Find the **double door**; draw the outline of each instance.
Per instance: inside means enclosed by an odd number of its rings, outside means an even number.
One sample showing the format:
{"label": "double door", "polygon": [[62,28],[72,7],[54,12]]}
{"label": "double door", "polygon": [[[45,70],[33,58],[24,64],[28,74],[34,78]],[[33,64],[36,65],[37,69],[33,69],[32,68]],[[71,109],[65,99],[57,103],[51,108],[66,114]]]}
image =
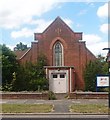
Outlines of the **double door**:
{"label": "double door", "polygon": [[66,73],[55,73],[51,74],[51,79],[52,77],[51,82],[52,84],[51,85],[53,86],[51,87],[53,92],[56,93],[66,93],[67,91],[67,77]]}

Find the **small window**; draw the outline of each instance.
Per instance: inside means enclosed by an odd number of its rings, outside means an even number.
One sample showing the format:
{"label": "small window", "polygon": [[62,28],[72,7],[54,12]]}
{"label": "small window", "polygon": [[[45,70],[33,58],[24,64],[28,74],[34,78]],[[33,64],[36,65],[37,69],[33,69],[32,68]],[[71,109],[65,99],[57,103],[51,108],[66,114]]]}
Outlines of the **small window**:
{"label": "small window", "polygon": [[60,78],[65,78],[65,74],[60,74]]}
{"label": "small window", "polygon": [[53,78],[57,78],[57,74],[53,74]]}

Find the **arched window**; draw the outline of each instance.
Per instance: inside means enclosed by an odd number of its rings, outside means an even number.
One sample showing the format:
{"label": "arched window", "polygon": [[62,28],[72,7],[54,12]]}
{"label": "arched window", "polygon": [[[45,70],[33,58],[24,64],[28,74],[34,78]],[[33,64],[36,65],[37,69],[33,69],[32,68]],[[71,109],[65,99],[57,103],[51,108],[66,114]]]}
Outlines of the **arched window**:
{"label": "arched window", "polygon": [[53,51],[53,62],[55,66],[63,66],[63,48],[62,44],[58,41],[54,44]]}

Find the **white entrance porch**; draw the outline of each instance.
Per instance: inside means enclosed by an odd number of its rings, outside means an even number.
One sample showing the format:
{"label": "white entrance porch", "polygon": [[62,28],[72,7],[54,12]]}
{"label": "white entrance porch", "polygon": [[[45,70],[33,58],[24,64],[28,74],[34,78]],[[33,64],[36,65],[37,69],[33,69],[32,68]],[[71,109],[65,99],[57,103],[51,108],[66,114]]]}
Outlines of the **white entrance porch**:
{"label": "white entrance porch", "polygon": [[72,92],[74,85],[74,71],[73,73],[74,67],[62,66],[64,67],[50,66],[45,66],[46,70],[46,74],[47,78],[49,81],[49,90],[54,92],[55,93],[65,93]]}

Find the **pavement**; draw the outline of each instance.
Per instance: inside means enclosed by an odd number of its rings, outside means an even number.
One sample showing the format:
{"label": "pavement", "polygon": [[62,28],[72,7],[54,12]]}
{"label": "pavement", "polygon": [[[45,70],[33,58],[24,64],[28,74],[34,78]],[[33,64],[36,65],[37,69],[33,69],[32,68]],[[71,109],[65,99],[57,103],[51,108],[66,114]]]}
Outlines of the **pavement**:
{"label": "pavement", "polygon": [[10,113],[5,114],[1,114],[2,120],[38,120],[36,119],[41,120],[97,120],[95,119],[100,120],[109,120],[109,116],[110,117],[108,114],[92,114],[88,113],[84,114],[80,113],[71,113],[69,110],[69,106],[72,104],[103,104],[108,105],[108,100],[106,99],[70,99],[54,100],[43,100],[27,99],[15,99],[9,100],[5,99],[1,101],[0,102],[1,103],[18,104],[53,104],[54,106],[54,110],[50,113],[22,113],[18,114],[14,113],[10,114]]}
{"label": "pavement", "polygon": [[66,114],[45,114],[31,115],[30,114],[26,115],[19,115],[21,114],[17,115],[10,115],[6,116],[8,115],[2,116],[2,120],[109,120],[109,116],[107,115],[78,115],[70,114],[64,113]]}
{"label": "pavement", "polygon": [[12,118],[7,117],[9,118],[4,117],[6,118],[2,118],[2,120],[109,120],[109,118],[102,117],[100,118],[101,117],[97,118],[90,117],[86,118],[84,117],[83,119],[81,115],[80,118],[75,117],[77,118],[73,117],[69,118],[65,117],[67,118],[59,118],[61,117],[57,118],[59,117],[55,118],[57,117],[53,118],[48,117],[50,118],[45,118],[31,117],[23,117],[17,118],[19,117],[14,118],[10,117]]}
{"label": "pavement", "polygon": [[4,103],[17,104],[50,104],[54,105],[54,110],[50,113],[53,114],[57,113],[59,114],[68,113],[69,115],[70,111],[69,110],[69,106],[72,104],[103,104],[108,105],[108,100],[106,99],[71,99],[67,100],[69,99],[57,100],[42,100],[28,99],[15,99],[9,100],[5,99],[0,102]]}

